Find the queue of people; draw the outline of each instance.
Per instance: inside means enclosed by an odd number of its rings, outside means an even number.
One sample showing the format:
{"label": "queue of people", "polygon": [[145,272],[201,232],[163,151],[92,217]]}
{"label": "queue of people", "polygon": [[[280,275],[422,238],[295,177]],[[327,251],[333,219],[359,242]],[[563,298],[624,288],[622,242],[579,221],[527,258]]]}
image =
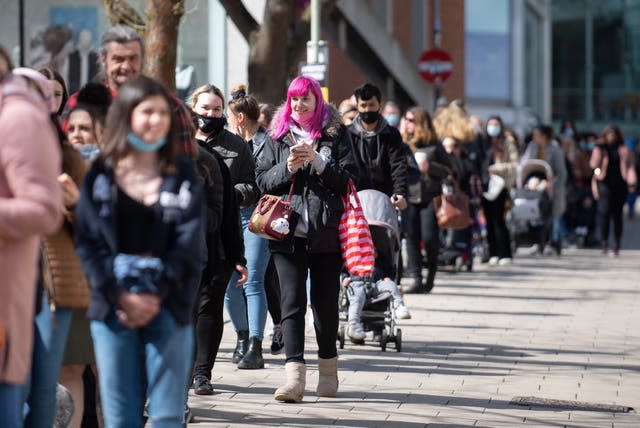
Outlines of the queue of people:
{"label": "queue of people", "polygon": [[[103,34],[100,59],[105,79],[67,95],[64,79],[50,70],[12,69],[8,56],[0,49],[2,164],[0,173],[0,231],[0,270],[11,273],[0,293],[0,420],[5,427],[54,425],[57,382],[67,386],[77,409],[68,426],[81,427],[85,391],[79,385],[85,366],[92,366],[97,387],[95,415],[105,427],[143,427],[145,409],[153,427],[180,427],[191,420],[187,391],[191,385],[198,396],[214,394],[213,372],[222,337],[224,306],[238,339],[231,360],[239,369],[264,369],[263,343],[268,312],[274,324],[272,354],[285,353],[285,381],[274,393],[275,401],[302,401],[306,389],[305,314],[310,306],[318,350],[317,397],[336,397],[339,389],[337,340],[339,298],[343,265],[339,226],[349,187],[380,192],[397,211],[405,235],[404,294],[431,292],[436,284],[441,238],[434,202],[452,180],[470,197],[472,218],[485,218],[489,265],[505,266],[514,260],[507,215],[520,164],[532,158],[547,163],[551,173],[536,180],[550,180],[551,221],[546,240],[559,256],[567,230],[566,206],[575,206],[581,219],[589,196],[597,212],[602,250],[616,257],[621,247],[623,205],[637,184],[636,161],[617,126],[607,126],[592,147],[574,144],[578,135],[572,123],[564,124],[559,142],[550,126],[537,125],[527,146],[522,148],[498,115],[484,122],[470,115],[460,100],[440,107],[433,117],[419,105],[403,111],[370,82],[362,85],[337,109],[324,100],[319,84],[312,77],[300,76],[291,81],[281,107],[261,106],[243,84],[233,89],[228,98],[211,83],[193,90],[188,107],[156,81],[142,75],[143,41],[133,29],[117,25]],[[284,240],[268,240],[251,232],[248,226],[263,194],[286,198],[292,208]],[[400,319],[411,318],[397,284],[398,265],[388,257],[376,261],[378,288],[390,290]],[[347,335],[357,344],[365,337],[358,315],[351,310]],[[568,205],[568,185],[579,186],[584,199]],[[457,234],[470,250],[474,234],[471,225]],[[612,247],[609,240],[610,221],[614,223]],[[586,162],[594,175],[582,171]]]}

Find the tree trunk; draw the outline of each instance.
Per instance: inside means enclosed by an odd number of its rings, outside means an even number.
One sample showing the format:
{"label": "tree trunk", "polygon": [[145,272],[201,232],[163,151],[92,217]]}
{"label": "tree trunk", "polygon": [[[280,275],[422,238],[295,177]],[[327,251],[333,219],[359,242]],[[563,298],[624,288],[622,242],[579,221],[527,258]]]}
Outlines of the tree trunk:
{"label": "tree trunk", "polygon": [[157,80],[163,84],[171,91],[175,91],[175,78],[176,54],[179,24],[184,12],[184,0],[147,0],[145,40],[145,57],[144,74]]}
{"label": "tree trunk", "polygon": [[287,45],[289,45],[288,34],[292,13],[290,0],[270,0],[265,7],[264,20],[258,31],[252,32],[249,39],[250,50],[248,63],[249,89],[253,96],[261,102],[268,102],[277,105],[281,103],[285,97],[289,66]]}

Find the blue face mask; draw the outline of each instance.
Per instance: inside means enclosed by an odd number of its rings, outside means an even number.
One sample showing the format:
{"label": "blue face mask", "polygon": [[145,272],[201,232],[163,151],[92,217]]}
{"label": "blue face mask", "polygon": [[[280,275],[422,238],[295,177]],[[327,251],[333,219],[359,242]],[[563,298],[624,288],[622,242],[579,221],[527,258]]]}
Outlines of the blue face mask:
{"label": "blue face mask", "polygon": [[161,138],[157,142],[153,143],[148,143],[143,140],[132,132],[127,135],[127,140],[132,147],[137,150],[141,152],[156,152],[166,144],[167,140],[166,136]]}
{"label": "blue face mask", "polygon": [[396,114],[387,114],[389,115],[385,115],[384,117],[388,123],[392,126],[397,126],[399,122],[400,118],[400,116]]}
{"label": "blue face mask", "polygon": [[591,142],[584,142],[584,141],[579,144],[581,150],[586,151],[593,151],[595,144]]}
{"label": "blue face mask", "polygon": [[92,160],[96,157],[97,157],[100,152],[99,146],[96,144],[85,144],[76,149],[81,155],[83,159],[88,160]]}

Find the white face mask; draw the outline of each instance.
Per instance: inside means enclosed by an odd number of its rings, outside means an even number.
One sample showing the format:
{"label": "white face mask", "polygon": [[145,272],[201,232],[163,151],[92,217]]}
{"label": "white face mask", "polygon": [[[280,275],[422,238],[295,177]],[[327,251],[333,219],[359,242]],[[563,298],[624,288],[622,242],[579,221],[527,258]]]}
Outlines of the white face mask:
{"label": "white face mask", "polygon": [[501,127],[500,125],[490,124],[491,125],[487,125],[487,134],[491,137],[496,137],[500,135],[501,131]]}

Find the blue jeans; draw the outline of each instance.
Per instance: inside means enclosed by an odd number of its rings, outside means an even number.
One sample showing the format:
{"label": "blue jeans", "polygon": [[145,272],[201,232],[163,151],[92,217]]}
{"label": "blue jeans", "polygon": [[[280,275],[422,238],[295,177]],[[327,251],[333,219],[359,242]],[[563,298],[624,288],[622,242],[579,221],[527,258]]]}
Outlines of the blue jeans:
{"label": "blue jeans", "polygon": [[56,401],[56,387],[63,359],[72,317],[72,308],[56,308],[55,317],[50,310],[47,295],[43,292],[41,312],[36,315],[34,325],[34,346],[32,356],[32,369],[22,390],[23,408],[25,426],[31,428],[39,427],[50,428],[54,425]]}
{"label": "blue jeans", "polygon": [[254,207],[241,208],[241,213],[245,251],[245,256],[247,260],[248,279],[243,287],[237,287],[236,282],[240,276],[235,270],[228,284],[225,296],[225,305],[235,331],[249,331],[249,337],[255,337],[262,341],[267,315],[267,302],[264,281],[266,271],[270,256],[267,240],[256,235],[248,230],[248,223]]}
{"label": "blue jeans", "polygon": [[173,316],[166,308],[162,308],[160,313],[147,325],[139,329],[131,329],[124,327],[113,314],[104,321],[91,321],[91,329],[100,380],[100,391],[106,428],[143,427],[143,409],[146,397],[149,397],[149,411],[151,424],[154,428],[181,427],[188,383],[192,364],[194,335],[192,325],[183,326],[177,325]]}
{"label": "blue jeans", "polygon": [[3,428],[23,428],[23,421],[21,409],[23,385],[17,385],[0,382],[0,421]]}

